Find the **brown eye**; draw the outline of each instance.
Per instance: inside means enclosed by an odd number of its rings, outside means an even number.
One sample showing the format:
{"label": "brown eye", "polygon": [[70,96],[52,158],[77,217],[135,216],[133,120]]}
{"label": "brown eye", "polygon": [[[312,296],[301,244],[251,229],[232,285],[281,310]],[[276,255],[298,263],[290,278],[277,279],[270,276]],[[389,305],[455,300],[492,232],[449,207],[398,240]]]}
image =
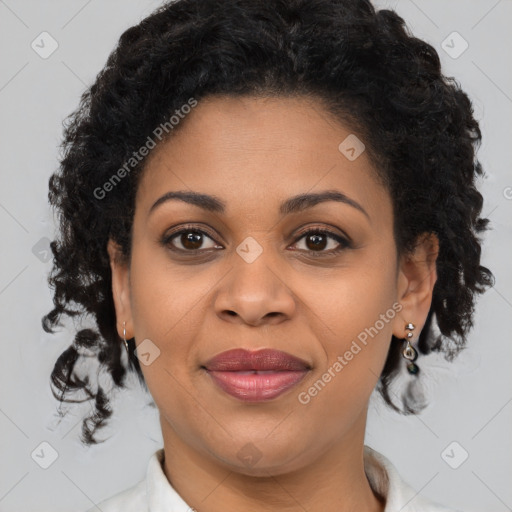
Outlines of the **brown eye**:
{"label": "brown eye", "polygon": [[316,234],[310,234],[305,237],[305,242],[308,249],[313,250],[321,250],[325,249],[328,244],[328,237],[324,234],[320,234],[314,233]]}
{"label": "brown eye", "polygon": [[310,253],[322,253],[331,254],[339,252],[346,248],[350,247],[350,242],[344,238],[334,233],[327,231],[315,229],[303,233],[296,243],[304,239],[304,247],[299,250],[304,250]]}
{"label": "brown eye", "polygon": [[179,238],[180,243],[182,244],[184,248],[192,250],[196,250],[201,248],[202,242],[203,244],[202,237],[203,235],[197,232],[190,232],[186,233],[182,233]]}
{"label": "brown eye", "polygon": [[[191,252],[216,248],[219,247],[209,235],[202,230],[192,229],[184,229],[164,238],[163,243],[168,246],[170,245],[172,250],[187,252]],[[205,239],[209,240],[213,243],[205,247]]]}

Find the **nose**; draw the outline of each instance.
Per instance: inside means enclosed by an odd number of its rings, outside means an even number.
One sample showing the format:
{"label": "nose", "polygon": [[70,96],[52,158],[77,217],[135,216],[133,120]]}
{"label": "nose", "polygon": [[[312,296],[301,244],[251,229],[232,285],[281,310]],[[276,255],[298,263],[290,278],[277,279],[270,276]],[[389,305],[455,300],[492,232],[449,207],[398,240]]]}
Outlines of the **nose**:
{"label": "nose", "polygon": [[286,274],[273,266],[269,258],[264,257],[264,252],[254,261],[249,263],[236,256],[234,266],[225,279],[221,281],[221,287],[216,295],[215,302],[215,307],[217,315],[226,321],[234,323],[244,323],[252,326],[273,325],[291,319],[296,309],[296,301],[292,290],[291,283],[286,283]]}

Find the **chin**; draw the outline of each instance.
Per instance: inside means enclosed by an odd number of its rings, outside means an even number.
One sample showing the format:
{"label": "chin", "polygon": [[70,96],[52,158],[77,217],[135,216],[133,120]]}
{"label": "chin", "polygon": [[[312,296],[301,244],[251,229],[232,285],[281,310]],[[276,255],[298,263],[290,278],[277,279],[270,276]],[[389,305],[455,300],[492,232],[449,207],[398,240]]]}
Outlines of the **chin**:
{"label": "chin", "polygon": [[[265,477],[276,476],[296,471],[308,463],[305,460],[305,450],[295,442],[288,445],[277,442],[272,443],[261,438],[260,442],[244,441],[233,443],[229,448],[230,453],[214,453],[218,460],[230,471],[249,476],[258,477]],[[241,446],[237,451],[231,452],[235,444]]]}

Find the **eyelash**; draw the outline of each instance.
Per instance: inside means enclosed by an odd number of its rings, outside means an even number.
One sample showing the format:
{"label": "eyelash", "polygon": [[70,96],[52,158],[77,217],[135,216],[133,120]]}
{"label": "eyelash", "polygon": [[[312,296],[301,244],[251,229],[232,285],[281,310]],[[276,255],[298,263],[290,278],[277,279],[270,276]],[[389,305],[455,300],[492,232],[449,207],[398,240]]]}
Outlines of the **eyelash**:
{"label": "eyelash", "polygon": [[[310,229],[301,233],[295,240],[294,245],[304,238],[311,234],[316,234],[325,235],[339,243],[340,247],[336,249],[328,251],[320,251],[306,250],[311,256],[316,257],[332,256],[352,247],[351,242],[347,239],[326,229],[320,228],[310,228]],[[173,239],[185,233],[191,233],[205,235],[213,241],[217,243],[212,235],[205,231],[192,226],[187,226],[178,231],[162,237],[161,243],[172,251],[182,253],[189,253],[196,254],[204,251],[215,250],[213,249],[203,249],[189,250],[179,249],[171,245]],[[299,250],[301,253],[303,250]]]}

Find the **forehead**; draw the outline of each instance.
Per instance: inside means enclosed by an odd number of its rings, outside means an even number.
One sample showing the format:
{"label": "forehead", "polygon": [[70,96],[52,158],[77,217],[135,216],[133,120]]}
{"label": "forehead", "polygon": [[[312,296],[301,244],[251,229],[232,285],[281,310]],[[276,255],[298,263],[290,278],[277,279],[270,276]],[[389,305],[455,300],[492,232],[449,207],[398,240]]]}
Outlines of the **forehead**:
{"label": "forehead", "polygon": [[274,201],[276,205],[291,196],[325,189],[337,190],[356,200],[368,211],[390,208],[390,197],[378,180],[361,141],[348,126],[336,120],[316,101],[303,97],[232,97],[214,96],[203,100],[186,116],[178,130],[165,142],[156,147],[149,156],[137,195],[137,207],[148,209],[162,195],[173,190],[188,190],[211,194],[226,200],[226,216],[241,211],[257,213]]}

